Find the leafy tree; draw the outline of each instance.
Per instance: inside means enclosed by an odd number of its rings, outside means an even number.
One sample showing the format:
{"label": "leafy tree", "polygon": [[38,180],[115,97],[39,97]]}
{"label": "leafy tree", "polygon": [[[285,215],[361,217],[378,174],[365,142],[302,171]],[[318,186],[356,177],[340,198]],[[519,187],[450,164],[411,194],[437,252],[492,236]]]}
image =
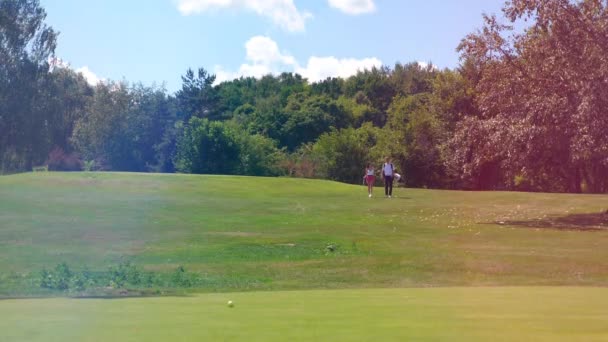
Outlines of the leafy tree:
{"label": "leafy tree", "polygon": [[281,128],[279,140],[283,146],[286,146],[289,150],[293,150],[302,144],[316,140],[320,135],[333,129],[346,128],[352,120],[346,110],[335,101],[325,96],[308,96],[304,94],[296,94],[296,96],[292,96],[285,110],[288,114],[287,119]]}
{"label": "leafy tree", "polygon": [[32,164],[42,162],[49,152],[51,135],[45,124],[49,121],[41,101],[41,85],[49,70],[48,58],[53,55],[56,45],[57,33],[44,23],[46,13],[37,0],[6,0],[0,2],[0,173],[20,170],[31,169]]}
{"label": "leafy tree", "polygon": [[345,80],[341,78],[329,77],[327,79],[317,82],[311,84],[310,89],[312,95],[324,95],[328,96],[333,99],[337,99],[344,95],[344,88]]}
{"label": "leafy tree", "polygon": [[336,101],[336,104],[341,107],[346,111],[348,117],[350,117],[354,127],[359,127],[368,122],[377,123],[375,120],[381,116],[378,110],[372,107],[368,101],[363,101],[359,102],[354,98],[349,98],[344,96],[340,96]]}
{"label": "leafy tree", "polygon": [[399,168],[405,175],[407,183],[412,186],[437,187],[441,186],[444,178],[444,170],[441,149],[441,125],[435,114],[431,105],[431,96],[427,92],[406,97],[399,96],[394,99],[389,110],[389,119],[388,126],[394,133],[394,146],[391,153],[399,162]]}
{"label": "leafy tree", "polygon": [[217,89],[213,85],[216,79],[216,76],[208,73],[204,68],[199,68],[196,75],[192,69],[188,69],[186,73],[182,78],[182,88],[176,93],[176,97],[179,104],[180,112],[180,120],[188,121],[190,117],[194,117],[214,119],[219,118],[222,114],[219,109]]}
{"label": "leafy tree", "polygon": [[178,137],[175,161],[175,168],[177,172],[208,174],[238,174],[240,166],[240,157],[241,147],[239,139],[240,132],[236,127],[226,123],[193,117],[184,128],[182,135]]}
{"label": "leafy tree", "polygon": [[129,138],[121,134],[126,131],[127,123],[126,116],[131,104],[131,98],[126,84],[110,82],[106,84],[101,84],[96,87],[94,95],[88,106],[84,115],[76,122],[73,134],[72,141],[85,160],[96,160],[96,164],[103,169],[119,169],[121,161],[129,158],[126,150],[124,141]]}
{"label": "leafy tree", "polygon": [[[375,67],[370,70],[359,71],[357,74],[347,79],[344,88],[345,94],[349,97],[359,97],[358,103],[365,103],[378,110],[379,115],[376,119],[377,125],[381,127],[385,125],[385,114],[393,98],[396,94],[395,90],[390,81],[391,70],[387,67],[375,68]],[[363,97],[366,100],[362,101]]]}
{"label": "leafy tree", "polygon": [[68,152],[72,152],[73,148],[70,142],[75,124],[83,115],[94,94],[94,89],[90,86],[82,75],[73,71],[72,69],[64,67],[55,67],[41,82],[41,88],[39,92],[42,107],[46,114],[47,120],[47,126],[50,145]]}
{"label": "leafy tree", "polygon": [[605,1],[586,0],[580,1],[556,0],[549,1],[531,0],[514,0],[506,3],[504,10],[505,17],[513,23],[521,19],[532,19],[532,24],[522,33],[514,32],[511,26],[501,24],[495,16],[486,16],[483,29],[466,37],[459,47],[464,59],[475,64],[475,69],[480,70],[480,78],[476,86],[480,117],[467,119],[459,125],[459,131],[452,141],[453,157],[450,162],[466,176],[478,174],[484,165],[498,164],[504,172],[504,184],[512,187],[515,177],[524,177],[533,190],[567,191],[580,192],[584,183],[590,192],[604,192],[608,190],[608,183],[605,176],[608,172],[608,118],[604,110],[608,104],[608,87],[604,84],[608,76],[608,61],[605,57],[608,53],[608,10]]}
{"label": "leafy tree", "polygon": [[206,119],[192,118],[183,128],[182,133],[178,138],[175,159],[174,158],[175,168],[178,172],[205,174],[233,174],[267,176],[276,175],[278,171],[278,162],[281,156],[280,152],[276,147],[274,141],[260,135],[249,136],[241,127],[231,122],[210,121]]}
{"label": "leafy tree", "polygon": [[240,169],[240,173],[244,175],[261,176],[276,176],[283,173],[280,166],[281,161],[285,158],[283,151],[279,150],[276,145],[276,141],[261,135],[247,135],[243,131],[241,145],[241,149],[239,158],[241,163]]}
{"label": "leafy tree", "polygon": [[404,64],[397,63],[389,77],[389,82],[394,90],[395,95],[399,94],[403,96],[413,95],[421,93],[427,93],[432,91],[433,80],[437,72],[432,64],[425,67],[421,66],[418,62]]}
{"label": "leafy tree", "polygon": [[369,125],[367,125],[359,129],[349,128],[333,131],[322,135],[312,147],[312,153],[320,163],[319,169],[317,175],[323,177],[338,181],[356,184],[361,182],[365,166],[370,162],[375,164],[379,160],[372,160],[372,149],[376,146],[380,130]]}

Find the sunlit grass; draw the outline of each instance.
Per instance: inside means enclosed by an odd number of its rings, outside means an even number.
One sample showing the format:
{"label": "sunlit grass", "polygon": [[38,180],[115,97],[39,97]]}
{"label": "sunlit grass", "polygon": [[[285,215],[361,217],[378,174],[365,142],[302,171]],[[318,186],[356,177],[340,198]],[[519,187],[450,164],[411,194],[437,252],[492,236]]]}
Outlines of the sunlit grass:
{"label": "sunlit grass", "polygon": [[41,294],[37,281],[40,270],[66,261],[74,270],[84,267],[101,271],[126,259],[147,271],[170,272],[181,265],[204,279],[193,291],[218,291],[347,288],[506,285],[607,285],[608,279],[608,235],[601,218],[580,223],[596,230],[579,231],[576,222],[552,229],[551,220],[582,214],[596,216],[608,207],[608,196],[419,190],[398,188],[393,199],[384,199],[376,188],[376,197],[368,200],[365,187],[315,180],[275,178],[104,173],[40,173],[0,177],[0,296]]}

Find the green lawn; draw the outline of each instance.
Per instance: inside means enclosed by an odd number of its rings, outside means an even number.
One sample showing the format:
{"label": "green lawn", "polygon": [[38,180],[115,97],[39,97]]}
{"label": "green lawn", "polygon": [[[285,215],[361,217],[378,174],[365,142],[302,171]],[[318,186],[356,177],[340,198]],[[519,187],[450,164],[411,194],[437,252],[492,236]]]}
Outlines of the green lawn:
{"label": "green lawn", "polygon": [[[469,192],[398,189],[393,199],[383,199],[377,187],[375,198],[367,199],[365,187],[315,180],[271,178],[103,173],[38,173],[0,177],[0,296],[20,296],[41,293],[38,283],[40,270],[66,261],[74,270],[85,266],[93,270],[104,270],[126,258],[146,270],[169,273],[179,265],[202,276],[203,281],[195,291],[215,291],[452,286],[541,285],[608,286],[608,230],[601,229],[608,221],[600,212],[608,207],[608,196],[490,192]],[[330,243],[338,247],[333,253],[325,249]]]}
{"label": "green lawn", "polygon": [[[0,301],[0,340],[5,341],[421,341],[606,341],[608,337],[608,288],[536,287],[507,287],[503,288],[439,288],[252,292],[224,294],[205,294],[188,297],[137,298],[116,300],[98,299],[33,299]],[[234,308],[228,308],[226,304],[229,299],[235,302]]]}
{"label": "green lawn", "polygon": [[[396,189],[394,199],[384,199],[379,188],[374,198],[368,200],[365,187],[302,179],[106,173],[36,173],[0,177],[0,298],[0,341],[214,340],[399,340],[536,340],[608,340],[608,214],[608,196],[490,192],[472,192]],[[102,272],[126,259],[150,274],[169,275],[180,265],[200,279],[192,288],[160,288],[161,293],[186,296],[118,299],[67,299],[83,293],[51,291],[40,288],[40,271],[65,261],[72,269]],[[225,305],[229,298],[237,303],[232,310]],[[35,296],[56,297],[43,299],[15,299]],[[125,294],[136,293],[131,287]]]}

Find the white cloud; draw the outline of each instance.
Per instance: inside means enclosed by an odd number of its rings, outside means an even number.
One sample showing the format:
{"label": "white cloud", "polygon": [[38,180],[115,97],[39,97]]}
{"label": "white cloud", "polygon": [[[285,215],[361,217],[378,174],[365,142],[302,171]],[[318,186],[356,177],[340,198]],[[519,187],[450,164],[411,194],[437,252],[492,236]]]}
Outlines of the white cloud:
{"label": "white cloud", "polygon": [[287,54],[281,53],[276,42],[269,38],[264,36],[254,36],[247,41],[245,45],[246,51],[246,57],[249,61],[260,64],[270,63],[277,63],[281,64],[292,65],[296,63],[294,58]]}
{"label": "white cloud", "polygon": [[327,0],[330,6],[350,15],[357,15],[374,12],[376,8],[375,5],[374,0]]}
{"label": "white cloud", "polygon": [[[85,79],[91,86],[95,86],[101,82],[103,82],[106,80],[100,78],[87,67],[89,66],[83,66],[83,67],[73,70],[77,73],[81,74]],[[49,66],[51,72],[56,69],[73,69],[70,63],[58,57],[53,57],[48,59]]]}
{"label": "white cloud", "polygon": [[335,77],[346,78],[356,74],[359,71],[382,66],[382,62],[376,57],[359,59],[349,58],[339,59],[332,56],[328,57],[319,57],[313,56],[309,58],[306,68],[297,68],[295,72],[300,74],[311,82],[315,82],[323,80],[329,77]]}
{"label": "white cloud", "polygon": [[104,81],[104,79],[101,79],[86,66],[74,70],[78,73],[82,74],[83,76],[86,80],[91,86],[95,86],[100,83]]}
{"label": "white cloud", "polygon": [[340,59],[332,56],[326,57],[321,57],[313,56],[309,58],[306,66],[301,66],[293,56],[286,52],[282,52],[275,41],[268,37],[262,36],[254,36],[246,42],[245,46],[246,52],[246,63],[242,64],[237,71],[229,71],[221,66],[216,66],[214,72],[216,75],[216,83],[219,83],[241,77],[254,77],[258,78],[270,74],[278,74],[282,72],[293,72],[298,73],[312,82],[320,81],[330,77],[337,77],[346,78],[355,74],[359,71],[375,67],[379,67],[383,64],[379,59],[374,57],[361,59],[349,58]]}
{"label": "white cloud", "polygon": [[431,70],[438,70],[437,66],[429,62],[417,61],[418,66],[423,69],[431,68]]}
{"label": "white cloud", "polygon": [[280,73],[281,70],[292,69],[297,63],[294,57],[286,53],[281,52],[276,42],[269,38],[264,36],[254,36],[245,43],[246,57],[247,63],[242,64],[237,72],[226,71],[222,66],[216,66],[214,71],[216,75],[216,83],[220,83],[229,80],[243,76],[260,78],[265,75]]}
{"label": "white cloud", "polygon": [[192,15],[227,8],[240,9],[244,9],[255,12],[256,14],[270,18],[276,24],[286,30],[292,32],[301,32],[305,30],[305,21],[313,16],[308,12],[302,12],[297,8],[292,0],[176,0],[178,9],[182,15]]}

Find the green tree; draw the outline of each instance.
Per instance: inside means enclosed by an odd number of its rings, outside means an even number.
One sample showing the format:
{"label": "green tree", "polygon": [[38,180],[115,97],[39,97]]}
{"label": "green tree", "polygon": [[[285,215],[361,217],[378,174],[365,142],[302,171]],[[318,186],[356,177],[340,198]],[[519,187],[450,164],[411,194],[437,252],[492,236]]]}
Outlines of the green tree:
{"label": "green tree", "polygon": [[49,121],[41,101],[41,85],[49,70],[48,59],[52,57],[56,46],[57,33],[44,23],[46,13],[37,0],[2,0],[0,4],[0,172],[7,172],[30,169],[33,164],[43,162],[48,154],[51,135],[45,124]]}
{"label": "green tree", "polygon": [[194,117],[183,127],[183,133],[178,137],[177,144],[176,153],[174,161],[176,171],[186,173],[209,174],[240,174],[240,158],[242,145],[240,143],[240,130],[233,124]]}
{"label": "green tree", "polygon": [[111,169],[118,170],[122,169],[122,161],[129,158],[128,151],[124,144],[127,138],[124,134],[128,125],[126,117],[132,103],[130,94],[125,83],[108,82],[97,86],[93,97],[88,106],[85,113],[75,124],[72,140],[73,144],[85,160],[95,160],[98,167],[102,169]]}
{"label": "green tree", "polygon": [[372,153],[373,148],[377,145],[378,137],[381,133],[379,129],[375,128],[368,124],[359,129],[349,128],[338,130],[323,134],[312,147],[312,153],[315,159],[319,161],[319,168],[316,175],[338,181],[354,184],[359,184],[362,180],[365,168],[368,163],[376,164],[379,160],[373,160]]}
{"label": "green tree", "polygon": [[261,135],[250,135],[239,126],[232,122],[210,121],[206,119],[192,118],[182,129],[182,133],[178,138],[175,159],[174,158],[175,168],[178,172],[204,174],[226,174],[268,176],[278,175],[279,171],[279,162],[283,154],[277,149],[274,141]]}
{"label": "green tree", "polygon": [[533,0],[513,0],[506,3],[503,12],[511,24],[521,19],[530,19],[530,26],[522,33],[515,32],[511,26],[502,24],[495,16],[486,16],[483,29],[466,37],[459,47],[463,59],[474,64],[474,69],[479,71],[479,80],[476,85],[476,100],[479,104],[480,116],[465,119],[459,126],[459,130],[452,141],[451,164],[466,177],[477,177],[484,165],[497,164],[504,173],[503,185],[513,187],[515,177],[524,178],[532,190],[581,192],[584,184],[590,192],[608,192],[608,182],[605,176],[608,172],[608,116],[604,110],[608,105],[608,88],[604,82],[608,77],[608,6],[605,1],[587,0],[580,1],[558,0],[547,1]]}
{"label": "green tree", "polygon": [[326,96],[310,96],[303,94],[296,94],[290,98],[285,110],[288,115],[287,119],[281,128],[279,140],[282,145],[293,151],[301,144],[311,142],[317,139],[320,135],[333,129],[338,129],[348,127],[352,121],[352,119],[347,111],[335,101]]}
{"label": "green tree", "polygon": [[412,186],[425,187],[440,187],[444,178],[444,170],[441,149],[441,125],[431,105],[431,95],[426,92],[406,97],[398,96],[394,99],[389,110],[389,119],[388,126],[394,133],[394,147],[390,149],[392,156],[397,158],[400,170],[404,173],[407,184]]}
{"label": "green tree", "polygon": [[179,104],[180,114],[180,120],[188,121],[190,117],[194,117],[214,119],[220,118],[222,114],[219,107],[219,102],[217,89],[213,85],[216,79],[216,76],[208,73],[204,68],[199,68],[196,74],[192,69],[188,69],[182,79],[182,88],[176,93],[176,97]]}

